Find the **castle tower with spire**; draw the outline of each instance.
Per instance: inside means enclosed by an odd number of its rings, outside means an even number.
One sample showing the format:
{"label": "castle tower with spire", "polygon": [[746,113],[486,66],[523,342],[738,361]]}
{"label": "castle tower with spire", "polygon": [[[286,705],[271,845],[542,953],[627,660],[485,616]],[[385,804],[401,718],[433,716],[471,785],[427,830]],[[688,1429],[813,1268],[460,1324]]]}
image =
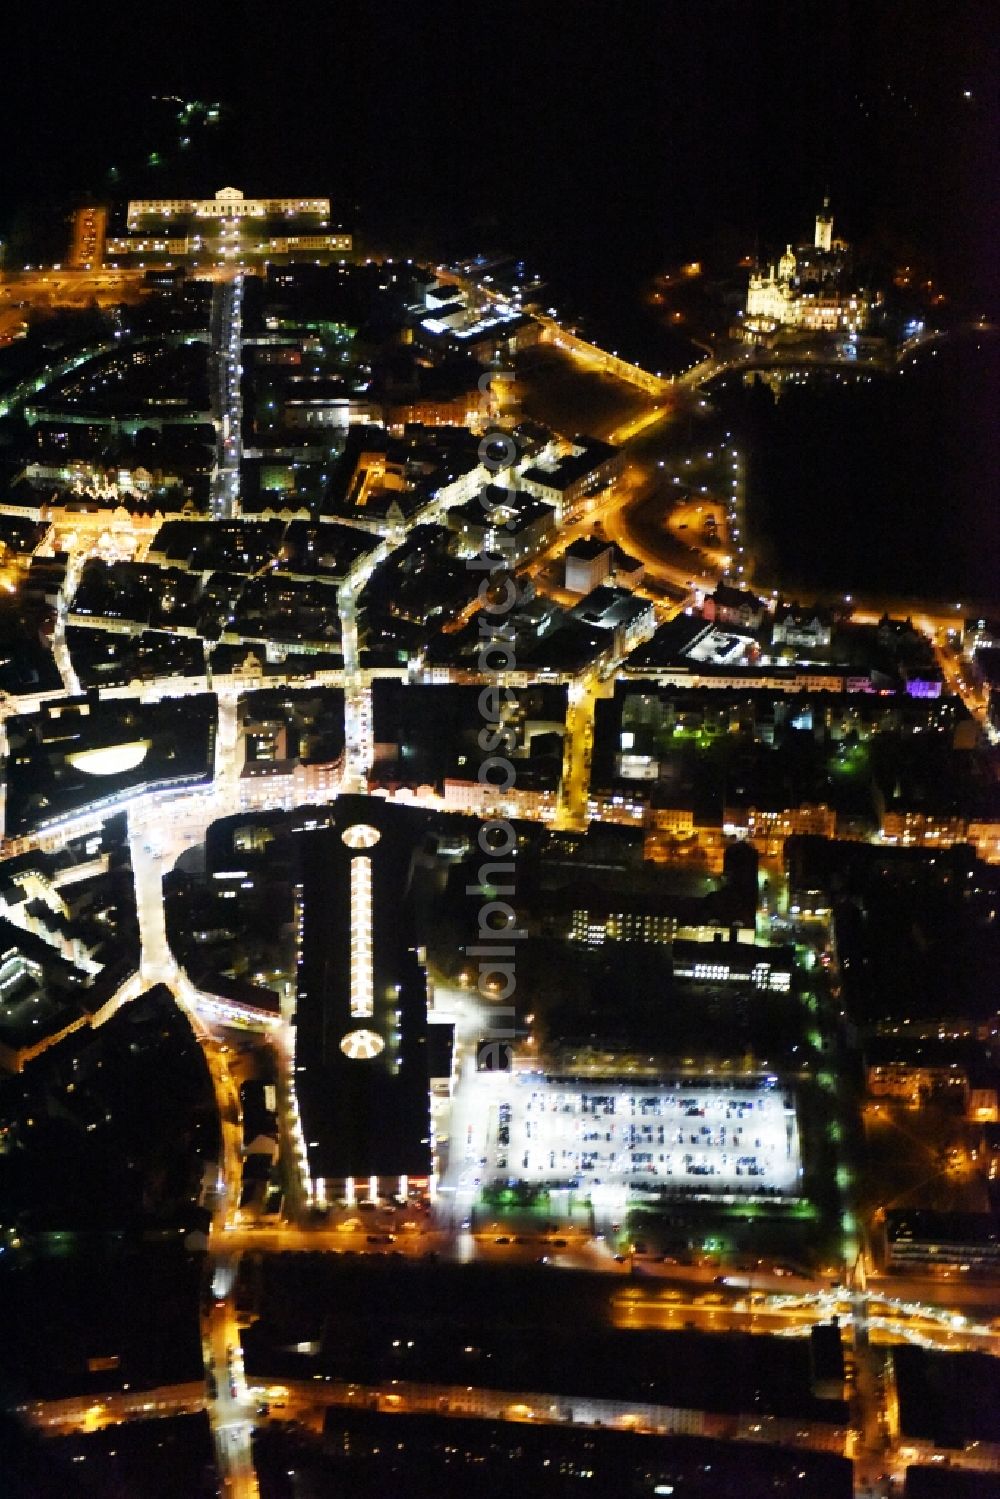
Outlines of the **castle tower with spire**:
{"label": "castle tower with spire", "polygon": [[829,195],[825,195],[822,208],[816,217],[815,224],[814,247],[822,251],[829,252],[832,246],[832,239],[833,219],[830,209]]}
{"label": "castle tower with spire", "polygon": [[833,239],[833,219],[827,194],[816,217],[813,243],[789,244],[777,262],[754,270],[749,277],[742,334],[749,341],[766,338],[780,328],[794,328],[808,334],[845,335],[853,339],[868,328],[873,308],[881,302],[855,281],[848,245]]}

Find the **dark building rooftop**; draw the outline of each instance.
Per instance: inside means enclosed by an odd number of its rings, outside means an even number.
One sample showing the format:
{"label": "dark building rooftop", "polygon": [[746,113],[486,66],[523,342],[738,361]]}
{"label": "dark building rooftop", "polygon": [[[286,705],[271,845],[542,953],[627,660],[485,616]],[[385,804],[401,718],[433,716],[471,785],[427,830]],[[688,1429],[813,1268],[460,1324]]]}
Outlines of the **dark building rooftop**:
{"label": "dark building rooftop", "polygon": [[[384,678],[373,683],[372,698],[373,733],[376,746],[375,774],[387,781],[394,780],[408,784],[439,783],[446,777],[472,779],[487,754],[478,741],[483,725],[482,688],[457,684],[411,685]],[[562,732],[566,714],[566,687],[553,684],[506,690],[498,695],[496,707],[500,722],[513,735],[507,751],[514,756],[518,784],[526,786],[533,768],[532,759],[551,759],[551,746],[543,743],[545,732]],[[560,775],[561,743],[556,751],[555,780]]]}
{"label": "dark building rooftop", "polygon": [[981,1470],[925,1465],[907,1467],[903,1499],[1000,1499],[1000,1475]]}
{"label": "dark building rooftop", "polygon": [[33,932],[23,930],[4,917],[0,923],[0,1043],[15,1052],[32,1046],[69,1025],[85,1012],[86,975],[65,958],[55,947]]}
{"label": "dark building rooftop", "polygon": [[651,639],[643,643],[628,658],[625,664],[628,671],[670,666],[682,662],[687,649],[703,634],[707,633],[708,627],[701,617],[682,613],[658,627]]}
{"label": "dark building rooftop", "polygon": [[[182,1493],[186,1499],[215,1499],[219,1484],[211,1425],[206,1411],[190,1415],[157,1416],[151,1419],[118,1422],[96,1431],[44,1438],[44,1445],[34,1456],[37,1466],[30,1480],[33,1488],[23,1491],[24,1499],[52,1499],[55,1495],[72,1493],[86,1499],[117,1495],[134,1499],[172,1499]],[[11,1499],[21,1499],[22,1491],[15,1488]]]}
{"label": "dark building rooftop", "polygon": [[[846,1426],[848,1409],[842,1401],[817,1398],[812,1392],[809,1341],[744,1334],[619,1330],[607,1327],[609,1287],[602,1276],[541,1274],[536,1267],[434,1264],[416,1261],[330,1259],[309,1266],[302,1255],[265,1264],[265,1305],[281,1308],[279,1319],[256,1324],[244,1334],[247,1374],[308,1379],[314,1372],[375,1385],[391,1379],[479,1385],[493,1390],[546,1392],[573,1400],[600,1399],[642,1402],[734,1414],[752,1413]],[[289,1343],[314,1338],[319,1347],[311,1355],[289,1351]]]}
{"label": "dark building rooftop", "polygon": [[[787,1499],[808,1494],[808,1499],[851,1499],[851,1462],[829,1454],[687,1436],[664,1437],[561,1422],[517,1423],[469,1417],[459,1420],[437,1415],[398,1415],[335,1406],[325,1414],[322,1472],[329,1487],[310,1491],[333,1493],[339,1478],[357,1499],[412,1491],[414,1474],[420,1473],[425,1489],[444,1499],[465,1499],[473,1490],[480,1499],[505,1499],[513,1490],[523,1499],[561,1499],[578,1488],[592,1499],[629,1499],[673,1492],[688,1499]],[[264,1473],[287,1471],[291,1454],[271,1450],[274,1434],[271,1430],[264,1444]],[[303,1457],[295,1453],[296,1472],[302,1471]]]}
{"label": "dark building rooftop", "polygon": [[745,607],[755,612],[763,607],[762,600],[750,590],[740,589],[724,583],[718,583],[713,596],[717,604],[724,607],[735,608]]}
{"label": "dark building rooftop", "polygon": [[10,751],[6,766],[6,835],[20,836],[92,809],[104,808],[142,793],[210,783],[214,772],[216,701],[214,693],[144,703],[136,699],[100,700],[96,692],[87,696],[48,703],[37,713],[11,717],[6,723]]}
{"label": "dark building rooftop", "polygon": [[582,599],[572,611],[573,617],[590,627],[605,630],[628,628],[651,609],[648,601],[637,597],[629,591],[601,585]]}
{"label": "dark building rooftop", "polygon": [[972,1246],[994,1251],[1000,1259],[1000,1222],[994,1214],[970,1212],[940,1212],[927,1209],[890,1209],[886,1214],[886,1231],[890,1246],[908,1242],[919,1244],[936,1244],[946,1247]]}
{"label": "dark building rooftop", "polygon": [[417,953],[408,898],[412,854],[421,820],[378,799],[350,796],[337,800],[331,826],[300,835],[302,921],[296,1019],[296,1085],[311,1178],[428,1175],[430,1165],[429,1072],[425,974]]}
{"label": "dark building rooftop", "polygon": [[617,457],[622,450],[614,445],[593,437],[578,435],[572,439],[574,445],[583,451],[563,456],[554,465],[533,467],[524,472],[524,479],[558,492],[563,492]]}
{"label": "dark building rooftop", "polygon": [[567,547],[564,554],[565,557],[584,561],[590,561],[601,555],[611,547],[611,542],[592,537],[580,537]]}
{"label": "dark building rooftop", "polygon": [[899,1345],[893,1351],[899,1406],[900,1431],[903,1436],[928,1440],[938,1447],[961,1447],[972,1441],[1000,1443],[1000,1365],[991,1355],[976,1353],[936,1353],[911,1345]]}

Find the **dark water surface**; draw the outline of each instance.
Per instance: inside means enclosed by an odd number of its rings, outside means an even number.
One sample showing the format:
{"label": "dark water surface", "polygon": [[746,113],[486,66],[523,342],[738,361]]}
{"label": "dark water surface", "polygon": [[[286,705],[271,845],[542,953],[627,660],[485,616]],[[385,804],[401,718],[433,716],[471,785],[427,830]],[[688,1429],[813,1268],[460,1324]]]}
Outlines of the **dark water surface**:
{"label": "dark water surface", "polygon": [[902,371],[857,381],[812,380],[800,385],[786,384],[779,399],[761,385],[729,384],[719,396],[723,412],[741,434],[748,454],[748,524],[755,553],[760,553],[763,575],[793,586],[946,599],[1000,600],[1000,511],[997,485],[1000,336],[969,330],[922,350]]}

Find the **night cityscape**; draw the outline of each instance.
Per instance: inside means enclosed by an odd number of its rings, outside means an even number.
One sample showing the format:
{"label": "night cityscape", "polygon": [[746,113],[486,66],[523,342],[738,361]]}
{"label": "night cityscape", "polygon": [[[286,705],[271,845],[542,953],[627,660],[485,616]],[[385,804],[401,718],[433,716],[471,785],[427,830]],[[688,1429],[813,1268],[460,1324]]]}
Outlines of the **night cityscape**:
{"label": "night cityscape", "polygon": [[0,1493],[3,1499],[654,1499],[1000,1499],[1000,590],[997,12],[976,0],[575,4],[252,4],[49,10],[7,17],[0,231]]}

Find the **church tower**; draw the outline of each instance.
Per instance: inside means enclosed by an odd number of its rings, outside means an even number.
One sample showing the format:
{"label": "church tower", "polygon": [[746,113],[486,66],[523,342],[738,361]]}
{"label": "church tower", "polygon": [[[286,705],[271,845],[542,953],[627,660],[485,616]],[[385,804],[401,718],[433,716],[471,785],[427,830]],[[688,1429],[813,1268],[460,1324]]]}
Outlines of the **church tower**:
{"label": "church tower", "polygon": [[831,251],[833,220],[830,210],[830,201],[828,195],[824,197],[822,209],[816,217],[815,225],[814,248],[827,252]]}

